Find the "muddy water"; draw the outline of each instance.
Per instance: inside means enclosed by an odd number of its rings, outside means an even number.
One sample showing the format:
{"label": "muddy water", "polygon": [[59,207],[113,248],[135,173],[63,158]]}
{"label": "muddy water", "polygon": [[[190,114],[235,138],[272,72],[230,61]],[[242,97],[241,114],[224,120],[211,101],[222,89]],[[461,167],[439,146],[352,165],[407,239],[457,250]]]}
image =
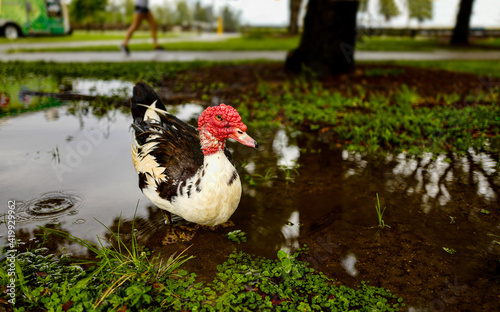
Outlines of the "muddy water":
{"label": "muddy water", "polygon": [[[500,238],[491,235],[500,235],[500,179],[494,158],[484,154],[424,156],[417,158],[395,155],[372,159],[331,146],[326,138],[280,129],[274,130],[252,129],[247,130],[259,143],[259,151],[229,142],[243,182],[243,196],[239,207],[232,219],[236,226],[217,231],[199,230],[192,242],[166,246],[161,244],[165,230],[162,213],[149,202],[139,190],[130,157],[130,116],[118,109],[94,115],[87,102],[81,101],[0,120],[0,134],[2,145],[0,152],[0,197],[6,210],[8,200],[15,200],[17,213],[16,234],[21,244],[32,244],[42,240],[38,226],[56,227],[80,238],[96,241],[96,236],[108,238],[106,226],[129,237],[135,212],[135,226],[140,243],[168,255],[192,245],[187,252],[198,257],[185,265],[207,280],[212,278],[217,264],[221,263],[234,247],[256,254],[274,258],[278,249],[294,249],[307,243],[309,251],[301,257],[340,283],[353,287],[363,280],[389,289],[406,300],[409,311],[499,311],[500,287],[499,280]],[[194,123],[203,108],[193,103],[169,108],[183,120]],[[66,240],[58,238],[47,243],[53,251],[85,255],[85,250]],[[224,233],[238,228],[246,233],[247,243],[236,244],[225,238]],[[383,222],[390,227],[380,228],[375,208],[377,193],[382,207],[386,207]]]}

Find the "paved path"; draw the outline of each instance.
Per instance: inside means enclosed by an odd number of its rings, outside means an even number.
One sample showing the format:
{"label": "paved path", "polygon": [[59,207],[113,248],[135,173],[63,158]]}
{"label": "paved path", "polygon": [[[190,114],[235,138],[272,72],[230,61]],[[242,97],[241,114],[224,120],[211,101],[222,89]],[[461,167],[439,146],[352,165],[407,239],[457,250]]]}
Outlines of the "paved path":
{"label": "paved path", "polygon": [[[130,56],[126,56],[122,53],[118,52],[70,52],[72,53],[60,52],[14,53],[8,54],[0,53],[0,60],[5,61],[12,61],[16,60],[25,61],[80,62],[119,62],[152,61],[163,62],[205,60],[210,61],[256,60],[257,59],[281,61],[285,59],[287,52],[283,51],[171,51],[164,51],[160,52],[152,51],[131,52]],[[354,55],[357,61],[413,60],[470,60],[474,59],[481,60],[500,60],[500,52],[486,51],[488,52],[457,52],[453,51],[433,52],[381,52],[359,51]]]}
{"label": "paved path", "polygon": [[[6,53],[6,50],[17,48],[28,48],[74,46],[119,45],[121,40],[99,41],[40,43],[6,44],[0,44],[0,61],[42,61],[65,62],[123,62],[146,61],[168,62],[177,61],[192,61],[196,60],[219,61],[252,60],[258,59],[282,61],[286,56],[286,51],[167,51],[158,52],[154,51],[144,51],[132,52],[129,57],[120,52],[47,52],[25,53]],[[472,59],[491,60],[500,59],[500,51],[446,51],[424,52],[385,52],[357,51],[354,58],[359,61],[406,60],[468,60]],[[210,41],[223,40],[240,35],[236,34],[225,34],[221,36],[214,34],[202,34],[201,36],[174,38],[165,38],[160,40],[168,50],[168,42],[191,41]],[[132,42],[150,42],[152,39],[136,39]]]}

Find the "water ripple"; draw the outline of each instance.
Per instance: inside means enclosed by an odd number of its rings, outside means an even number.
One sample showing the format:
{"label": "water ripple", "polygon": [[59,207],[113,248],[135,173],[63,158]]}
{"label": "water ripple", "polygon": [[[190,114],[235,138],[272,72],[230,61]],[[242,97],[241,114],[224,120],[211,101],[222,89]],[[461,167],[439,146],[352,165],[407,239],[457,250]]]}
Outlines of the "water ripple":
{"label": "water ripple", "polygon": [[55,220],[59,221],[61,217],[78,214],[78,209],[83,205],[83,198],[78,195],[64,191],[54,191],[42,194],[39,196],[27,201],[16,201],[16,221],[19,222],[47,221],[54,222]]}

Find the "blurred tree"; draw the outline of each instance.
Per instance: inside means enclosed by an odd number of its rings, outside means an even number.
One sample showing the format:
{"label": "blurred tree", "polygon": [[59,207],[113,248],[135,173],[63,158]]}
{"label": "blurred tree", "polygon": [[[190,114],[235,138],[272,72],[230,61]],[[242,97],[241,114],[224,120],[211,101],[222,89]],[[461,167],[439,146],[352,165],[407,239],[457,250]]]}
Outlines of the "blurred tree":
{"label": "blurred tree", "polygon": [[351,71],[354,67],[354,60],[353,56],[356,37],[356,17],[359,4],[359,0],[309,0],[306,15],[304,21],[304,29],[302,33],[301,40],[298,48],[289,52],[286,59],[285,65],[286,69],[296,72],[300,72],[307,68],[313,72],[320,75],[327,75]]}
{"label": "blurred tree", "polygon": [[104,12],[107,4],[107,0],[73,0],[70,5],[70,10],[71,20],[78,22],[87,22],[87,30],[91,29],[90,28],[90,24],[96,21],[100,20],[101,13]]}
{"label": "blurred tree", "polygon": [[300,11],[302,0],[289,0],[290,8],[290,19],[289,26],[288,30],[289,34],[295,35],[298,34],[298,19]]}
{"label": "blurred tree", "polygon": [[160,5],[154,6],[153,10],[153,14],[155,17],[158,24],[162,27],[163,31],[166,31],[167,27],[172,25],[177,19],[176,11],[173,10],[168,0],[163,0],[163,3]]}
{"label": "blurred tree", "polygon": [[[393,17],[400,15],[400,11],[394,0],[379,0],[379,13],[385,17],[386,21],[388,21]],[[412,1],[414,0],[409,0]]]}
{"label": "blurred tree", "polygon": [[431,19],[433,15],[433,0],[407,0],[409,12],[409,17],[417,19],[419,23],[423,22],[426,19]]}
{"label": "blurred tree", "polygon": [[456,22],[451,39],[450,43],[453,45],[465,45],[469,44],[468,35],[469,37],[470,19],[474,0],[461,0],[459,6],[459,10],[457,16]]}
{"label": "blurred tree", "polygon": [[208,9],[207,7],[203,7],[199,1],[197,1],[195,6],[194,13],[194,20],[198,22],[203,22],[207,23],[209,22]]}
{"label": "blurred tree", "polygon": [[125,8],[124,12],[125,16],[124,20],[127,25],[132,23],[133,16],[135,9],[135,1],[133,0],[122,0],[123,4],[124,9]]}
{"label": "blurred tree", "polygon": [[182,0],[177,2],[176,9],[176,20],[175,24],[178,25],[190,25],[192,20],[191,17],[191,11],[188,5],[185,0]]}
{"label": "blurred tree", "polygon": [[234,11],[230,6],[226,5],[221,9],[221,16],[223,20],[223,28],[225,32],[236,32],[239,28],[239,26],[240,12]]}

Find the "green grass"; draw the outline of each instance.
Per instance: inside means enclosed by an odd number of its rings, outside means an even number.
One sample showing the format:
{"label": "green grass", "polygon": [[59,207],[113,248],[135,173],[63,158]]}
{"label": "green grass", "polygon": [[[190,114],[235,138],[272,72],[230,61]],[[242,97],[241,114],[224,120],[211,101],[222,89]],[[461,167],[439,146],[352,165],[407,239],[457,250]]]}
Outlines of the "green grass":
{"label": "green grass", "polygon": [[381,208],[379,197],[377,192],[376,196],[377,198],[377,203],[375,207],[377,213],[378,221],[378,227],[381,228],[387,227],[390,228],[390,226],[385,224],[384,220],[383,219],[383,215],[387,207]]}
{"label": "green grass", "polygon": [[342,286],[335,286],[333,280],[309,267],[307,263],[296,259],[300,254],[288,255],[281,249],[278,253],[278,259],[272,260],[246,254],[242,252],[234,252],[230,255],[228,260],[218,267],[219,274],[211,284],[218,296],[214,307],[219,311],[228,311],[233,309],[243,311],[397,311],[405,306],[402,299],[395,296],[385,289],[373,287],[364,282],[356,290]]}
{"label": "green grass", "polygon": [[[469,73],[479,75],[496,77],[500,77],[500,60],[440,60],[438,61],[401,61],[379,62],[385,64],[410,66],[424,68],[436,69],[440,69],[457,72]],[[374,63],[373,61],[368,63]]]}
{"label": "green grass", "polygon": [[[115,311],[119,310],[142,311],[230,311],[291,311],[397,311],[405,306],[404,301],[385,289],[370,286],[364,282],[356,290],[342,286],[336,286],[335,281],[309,267],[307,263],[296,259],[304,250],[290,256],[280,249],[277,259],[272,260],[235,251],[229,255],[228,260],[217,267],[218,273],[213,281],[205,284],[197,281],[197,276],[182,269],[182,264],[192,258],[183,256],[163,258],[159,255],[153,255],[137,242],[132,226],[130,243],[121,241],[119,224],[117,233],[110,232],[114,245],[109,247],[83,240],[56,229],[44,229],[49,236],[61,236],[87,248],[99,261],[70,260],[66,255],[59,257],[46,254],[48,250],[44,247],[16,254],[15,267],[15,278],[18,291],[15,300],[15,311],[68,311]],[[7,271],[7,259],[0,262],[0,285],[9,285],[14,277]],[[12,299],[5,291],[0,296],[6,300]],[[44,241],[50,239],[44,234]]]}
{"label": "green grass", "polygon": [[257,91],[258,101],[243,95],[237,103],[240,114],[252,128],[277,127],[285,125],[313,131],[320,129],[323,134],[327,131],[331,134],[331,143],[353,151],[373,154],[389,152],[395,153],[406,152],[411,155],[429,152],[437,154],[450,152],[465,153],[471,148],[478,152],[490,152],[498,155],[500,151],[500,122],[499,87],[488,93],[480,92],[468,95],[463,102],[465,106],[459,109],[445,102],[436,105],[435,98],[426,98],[421,96],[416,89],[403,85],[399,89],[391,90],[386,94],[367,92],[361,87],[351,91],[350,95],[346,96],[337,91],[326,90],[319,82],[298,79],[275,86],[265,83],[260,84]]}
{"label": "green grass", "polygon": [[482,45],[491,47],[500,48],[500,38],[496,37],[490,37],[492,38],[476,39],[471,39],[471,43],[474,45]]}
{"label": "green grass", "polygon": [[356,46],[356,50],[363,51],[433,51],[439,49],[448,49],[449,47],[445,43],[433,38],[415,38],[415,39],[407,37],[361,37]]}
{"label": "green grass", "polygon": [[[126,67],[123,63],[72,63],[68,64],[64,63],[42,62],[0,62],[0,84],[2,81],[2,77],[24,77],[29,73],[38,76],[52,76],[56,78],[71,77],[110,79],[119,79],[133,81],[139,81],[143,80],[152,83],[158,82],[164,77],[169,77],[190,69],[200,68],[212,66],[218,63],[205,61],[156,63],[158,62],[142,62],[126,63]],[[226,64],[238,64],[243,62],[229,62]]]}
{"label": "green grass", "polygon": [[[291,37],[260,39],[246,38],[242,37],[240,38],[234,38],[218,41],[190,41],[163,43],[162,46],[169,51],[263,51],[278,51],[295,49],[298,45],[299,37]],[[119,47],[115,44],[111,45],[104,44],[97,46],[65,47],[43,48],[25,48],[10,50],[11,53],[16,52],[73,52],[90,51],[94,52],[119,51]],[[131,42],[129,45],[131,52],[136,51],[152,51],[152,43],[135,43]]]}
{"label": "green grass", "polygon": [[[241,95],[240,99],[234,102],[243,118],[256,128],[275,127],[286,125],[309,131],[328,131],[332,136],[332,144],[337,144],[349,150],[371,153],[390,152],[397,153],[405,151],[410,154],[420,154],[424,152],[441,153],[455,152],[466,153],[470,147],[479,152],[500,153],[500,123],[499,86],[488,92],[473,92],[463,98],[455,94],[437,94],[429,98],[421,96],[416,88],[403,85],[397,89],[392,89],[385,93],[369,92],[361,87],[350,91],[349,96],[325,89],[320,82],[299,78],[279,85],[273,85],[261,82],[256,90]],[[44,76],[51,75],[55,77],[96,77],[102,79],[114,78],[134,81],[143,80],[155,84],[166,76],[177,75],[181,72],[192,68],[207,67],[216,64],[211,62],[165,63],[132,63],[125,66],[119,63],[97,63],[80,66],[72,64],[7,62],[0,65],[0,77],[8,77],[25,76],[29,73]],[[421,66],[479,73],[489,73],[496,69],[500,69],[498,61],[453,61],[441,62],[396,62],[400,64]],[[455,104],[460,104],[460,109],[455,108]],[[245,62],[224,63],[236,64]]]}
{"label": "green grass", "polygon": [[[46,42],[46,43],[61,42],[94,41],[123,40],[125,36],[126,31],[93,31],[75,30],[72,35],[62,36],[46,36],[24,37],[19,38],[15,40],[11,40],[0,36],[0,44],[17,43],[33,43]],[[148,31],[141,31],[143,30],[134,32],[133,39],[144,39],[151,38],[151,33]],[[166,33],[158,31],[158,38],[173,38],[181,36],[183,34],[174,33],[170,32]]]}
{"label": "green grass", "polygon": [[[72,77],[81,77],[107,79],[120,79],[134,81],[145,80],[152,83],[159,81],[162,76],[166,76],[175,75],[186,70],[207,67],[224,64],[226,65],[247,64],[256,63],[254,61],[211,62],[209,61],[175,62],[162,63],[152,62],[138,62],[128,63],[126,67],[121,63],[81,63],[75,62],[70,64],[66,63],[40,62],[26,62],[15,61],[11,62],[0,62],[0,77],[24,77],[29,74],[41,76],[51,75],[57,77],[71,76]],[[455,60],[446,61],[441,60],[437,61],[405,61],[359,62],[366,64],[380,64],[399,65],[435,69],[442,69],[452,71],[469,73],[487,76],[500,77],[500,62],[497,60]],[[375,69],[368,70],[367,75],[379,75],[384,74],[393,75],[397,75],[403,70],[396,68],[391,70],[387,69]]]}
{"label": "green grass", "polygon": [[[163,44],[169,51],[287,51],[298,47],[300,36],[266,35],[249,34],[238,38],[232,38],[221,41],[190,41],[165,43]],[[496,38],[480,39],[474,40],[472,46],[459,48],[450,46],[446,40],[424,37],[411,38],[407,37],[363,37],[357,44],[356,49],[360,51],[424,51],[447,50],[484,50],[484,47],[500,48],[500,39]],[[74,41],[101,40],[123,39],[124,32],[93,32],[89,33],[79,32],[73,36],[64,37],[23,38],[18,42],[34,42],[43,41],[47,42]],[[110,45],[104,43],[98,46],[31,48],[21,48],[10,52],[73,52],[90,51],[99,52],[120,50],[116,44]],[[152,43],[134,43],[129,44],[131,51],[147,51],[152,49]],[[146,38],[150,36],[148,32],[140,32],[133,38]],[[163,37],[176,36],[175,34],[168,33],[162,35]]]}
{"label": "green grass", "polygon": [[372,37],[361,37],[356,46],[356,49],[362,51],[427,51],[445,50],[476,51],[483,50],[486,48],[500,48],[500,38],[473,39],[470,46],[465,46],[461,47],[451,46],[448,38],[442,39],[427,37],[418,37],[414,38],[406,37],[379,37],[376,36]]}

